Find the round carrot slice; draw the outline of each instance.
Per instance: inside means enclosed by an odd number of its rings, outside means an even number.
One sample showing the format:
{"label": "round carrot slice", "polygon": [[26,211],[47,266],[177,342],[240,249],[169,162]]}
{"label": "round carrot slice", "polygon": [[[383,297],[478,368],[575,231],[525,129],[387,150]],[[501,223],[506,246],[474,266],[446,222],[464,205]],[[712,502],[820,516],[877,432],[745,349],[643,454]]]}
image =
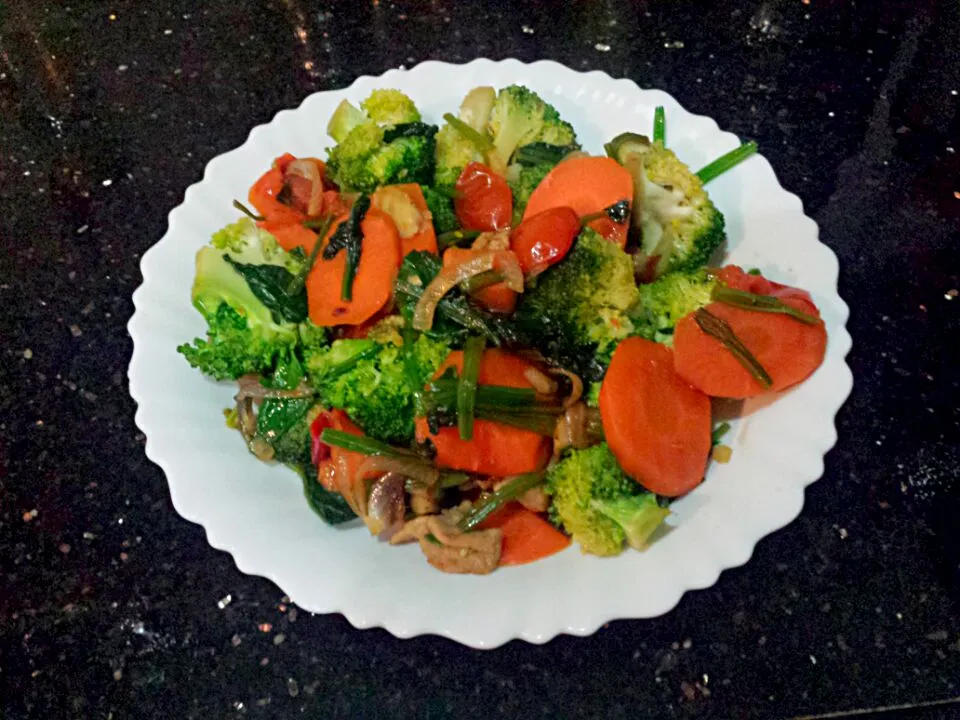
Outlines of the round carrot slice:
{"label": "round carrot slice", "polygon": [[[823,320],[814,325],[809,325],[783,314],[758,312],[715,302],[706,307],[709,312],[728,323],[735,334],[771,377],[773,386],[765,389],[722,343],[702,330],[692,314],[680,319],[675,329],[673,345],[675,370],[685,380],[709,396],[731,398],[748,398],[765,392],[782,390],[806,379],[821,363],[826,352],[827,336]],[[812,302],[797,293],[804,293],[791,288],[768,294],[776,294],[783,302],[809,314],[819,314]]]}
{"label": "round carrot slice", "polygon": [[[318,259],[307,278],[306,287],[310,320],[318,326],[355,325],[363,323],[383,307],[391,296],[394,282],[400,261],[401,246],[399,236],[392,220],[385,213],[370,207],[361,223],[363,237],[362,250],[353,285],[352,301],[341,300],[342,280],[346,265],[346,251],[342,250],[331,260]],[[333,233],[347,217],[340,217],[333,225],[324,241],[328,242]]]}
{"label": "round carrot slice", "polygon": [[[580,216],[601,212],[612,205],[624,200],[632,201],[633,195],[633,181],[629,172],[613,159],[605,157],[577,157],[561,162],[547,174],[531,195],[524,213],[524,220],[551,208],[570,207]],[[629,223],[613,223],[608,217],[591,221],[590,226],[621,247],[625,247]]]}
{"label": "round carrot slice", "polygon": [[649,491],[670,497],[683,495],[700,483],[704,475],[711,444],[711,408],[709,398],[680,378],[674,370],[671,351],[665,346],[633,336],[621,342],[616,349],[601,387],[600,408],[604,432],[610,449],[625,472]]}

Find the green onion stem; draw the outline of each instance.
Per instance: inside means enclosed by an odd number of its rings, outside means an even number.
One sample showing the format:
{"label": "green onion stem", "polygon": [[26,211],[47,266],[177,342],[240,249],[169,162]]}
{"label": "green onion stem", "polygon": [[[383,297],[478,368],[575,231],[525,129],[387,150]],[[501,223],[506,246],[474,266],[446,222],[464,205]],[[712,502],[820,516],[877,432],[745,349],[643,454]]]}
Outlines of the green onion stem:
{"label": "green onion stem", "polygon": [[755,142],[750,141],[731,151],[710,163],[706,166],[696,173],[701,182],[705,184],[731,169],[757,152],[758,147]]}
{"label": "green onion stem", "polygon": [[327,428],[321,433],[320,440],[325,444],[343,449],[348,451],[366,455],[381,455],[390,457],[407,458],[414,456],[412,452],[400,449],[366,436],[360,436],[338,430]]}
{"label": "green onion stem", "polygon": [[287,288],[287,294],[289,295],[294,293],[304,286],[306,279],[313,267],[322,248],[324,238],[333,222],[332,215],[323,219],[322,223],[319,227],[317,238],[311,251],[303,267],[291,281]]}
{"label": "green onion stem", "polygon": [[246,215],[254,221],[261,221],[266,220],[264,216],[255,213],[248,208],[248,207],[238,200],[234,199],[232,204],[234,208]]}
{"label": "green onion stem", "polygon": [[441,472],[438,486],[442,489],[447,489],[460,486],[471,479],[471,477],[468,473],[458,472]]}
{"label": "green onion stem", "polygon": [[666,146],[665,123],[665,112],[663,106],[657,106],[655,109],[653,131],[653,142],[660,142],[664,147]]}
{"label": "green onion stem", "polygon": [[704,308],[700,308],[694,313],[694,318],[698,326],[708,335],[716,339],[724,345],[753,377],[766,389],[772,386],[772,378],[755,357],[738,338],[729,324],[724,320],[714,315]]}
{"label": "green onion stem", "polygon": [[505,483],[498,489],[475,504],[460,522],[460,528],[465,532],[474,529],[495,511],[507,503],[517,498],[530,489],[537,486],[543,482],[544,472],[538,472],[515,476]]}
{"label": "green onion stem", "polygon": [[713,429],[712,434],[712,444],[717,445],[723,437],[731,428],[730,422],[722,422]]}
{"label": "green onion stem", "polygon": [[464,346],[462,371],[457,386],[457,415],[459,435],[462,440],[471,440],[473,436],[473,425],[478,376],[485,343],[482,337],[473,336],[467,339]]}
{"label": "green onion stem", "polygon": [[451,246],[459,245],[461,242],[473,240],[480,236],[481,232],[473,230],[455,230],[439,234],[437,238],[438,246],[442,249]]}
{"label": "green onion stem", "polygon": [[717,285],[712,292],[712,298],[719,302],[739,308],[761,312],[779,313],[784,314],[808,325],[816,325],[820,321],[818,317],[804,312],[787,304],[775,297],[757,294],[732,288]]}
{"label": "green onion stem", "polygon": [[[477,387],[476,403],[491,406],[499,406],[509,409],[527,408],[534,405],[536,401],[536,392],[531,388],[518,388],[494,385],[481,385]],[[457,380],[445,378],[438,378],[430,383],[431,396],[435,399],[435,405],[451,404],[456,392]]]}
{"label": "green onion stem", "polygon": [[414,349],[416,339],[414,330],[410,326],[405,326],[402,333],[402,339],[403,367],[406,381],[412,395],[414,407],[417,416],[423,415],[423,389],[419,366]]}
{"label": "green onion stem", "polygon": [[490,138],[480,132],[450,113],[443,114],[443,117],[452,127],[466,139],[473,143],[480,152],[485,153],[492,151],[494,147],[493,143]]}
{"label": "green onion stem", "polygon": [[468,278],[461,282],[459,286],[462,291],[469,294],[477,292],[483,289],[497,284],[503,282],[505,278],[502,272],[495,270],[488,270]]}

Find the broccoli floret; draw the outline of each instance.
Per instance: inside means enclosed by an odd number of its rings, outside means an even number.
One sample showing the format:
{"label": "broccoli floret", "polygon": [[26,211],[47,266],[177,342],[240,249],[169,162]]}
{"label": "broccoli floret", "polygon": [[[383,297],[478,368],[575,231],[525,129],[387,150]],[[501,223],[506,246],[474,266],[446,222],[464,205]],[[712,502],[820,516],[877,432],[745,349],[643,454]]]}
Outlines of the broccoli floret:
{"label": "broccoli floret", "polygon": [[[385,442],[403,444],[410,442],[414,435],[413,389],[409,385],[405,374],[403,348],[391,341],[380,342],[374,338],[336,340],[327,350],[312,355],[308,361],[308,373],[324,404],[344,410],[370,436]],[[413,349],[421,385],[429,379],[449,353],[449,345],[422,335],[414,342]]]}
{"label": "broccoli floret", "polygon": [[[208,338],[195,340],[193,344],[183,344],[178,349],[194,367],[218,380],[235,379],[247,373],[268,373],[284,357],[290,356],[298,341],[298,329],[295,323],[277,322],[272,312],[253,292],[246,281],[226,257],[232,254],[206,245],[197,253],[195,277],[192,292],[193,304],[209,323]],[[245,247],[233,244],[246,261],[254,260],[252,244]],[[281,264],[285,262],[279,255],[271,253],[269,257],[262,255],[259,260],[273,260]],[[268,245],[272,237],[255,234],[248,237],[257,237]],[[220,235],[216,241],[224,245],[227,235]],[[285,253],[277,247],[277,253]]]}
{"label": "broccoli floret", "polygon": [[674,327],[682,317],[710,303],[712,290],[718,281],[704,268],[691,271],[679,271],[668,274],[651,283],[639,285],[640,299],[638,309],[632,316],[638,334],[647,339],[666,344],[672,344]]}
{"label": "broccoli floret", "polygon": [[339,144],[328,150],[328,171],[332,179],[345,191],[371,193],[380,185],[406,182],[429,183],[433,177],[436,127],[419,123],[420,115],[412,101],[397,90],[381,90],[373,93],[362,105],[367,113],[341,103],[328,126],[328,131]]}
{"label": "broccoli floret", "polygon": [[430,213],[435,230],[437,234],[453,231],[460,227],[460,223],[456,215],[452,197],[448,194],[425,186],[421,188]]}
{"label": "broccoli floret", "polygon": [[280,361],[291,353],[296,342],[296,327],[263,325],[249,320],[224,301],[211,315],[204,314],[208,324],[207,339],[197,338],[192,344],[186,343],[177,347],[177,351],[182,354],[193,367],[217,380],[236,379],[246,374],[263,374],[271,371]]}
{"label": "broccoli floret", "polygon": [[233,379],[249,373],[272,376],[278,368],[299,362],[297,355],[325,344],[327,332],[307,321],[299,324],[272,311],[254,292],[237,267],[271,266],[265,269],[288,278],[302,269],[305,259],[302,252],[285,252],[272,235],[258,228],[251,220],[245,218],[223,228],[212,236],[211,245],[203,247],[196,255],[192,300],[194,305],[208,322],[208,337],[177,348],[194,367],[218,380]]}
{"label": "broccoli floret", "polygon": [[583,552],[603,556],[617,555],[622,551],[625,543],[636,549],[643,549],[652,534],[670,512],[659,506],[656,496],[644,490],[624,473],[606,444],[602,443],[586,449],[568,451],[563,458],[549,469],[544,490],[552,497],[549,517],[577,541]]}
{"label": "broccoli floret", "polygon": [[483,155],[472,142],[447,123],[441,127],[436,137],[434,186],[444,190],[453,190],[465,166],[472,162],[484,162]]}
{"label": "broccoli floret", "polygon": [[548,106],[552,111],[551,116],[557,112],[548,105],[535,93],[524,86],[512,85],[499,91],[490,116],[488,132],[492,139],[494,148],[487,156],[492,168],[497,172],[504,173],[518,147],[536,141],[543,130]]}
{"label": "broccoli floret", "polygon": [[212,235],[210,243],[213,247],[224,251],[235,261],[242,264],[265,265],[276,265],[285,268],[292,273],[297,273],[303,266],[305,258],[301,251],[290,253],[282,249],[272,234],[259,228],[250,218],[244,217],[236,222],[226,226]]}
{"label": "broccoli floret", "polygon": [[650,142],[646,137],[625,132],[606,145],[608,154],[627,168],[634,177],[634,207],[641,209],[634,215],[633,224],[641,234],[641,251],[644,258],[656,258],[652,275],[658,277],[673,271],[694,269],[704,266],[725,240],[724,218],[711,201],[698,177],[668,149],[659,142]]}
{"label": "broccoli floret", "polygon": [[529,335],[532,344],[562,365],[576,371],[587,381],[600,380],[618,341],[632,334],[633,328],[628,312],[636,305],[639,295],[634,279],[632,259],[624,251],[587,227],[583,230],[565,259],[537,277],[536,284],[523,293],[515,317],[521,328]]}
{"label": "broccoli floret", "polygon": [[370,119],[379,124],[388,124],[395,125],[399,124],[420,122],[422,116],[411,99],[400,91],[393,89],[380,89],[373,91],[369,97],[361,103],[361,107]]}
{"label": "broccoli floret", "polygon": [[521,222],[531,194],[553,168],[554,164],[543,163],[530,166],[511,166],[511,170],[506,176],[513,195],[513,225],[517,226]]}

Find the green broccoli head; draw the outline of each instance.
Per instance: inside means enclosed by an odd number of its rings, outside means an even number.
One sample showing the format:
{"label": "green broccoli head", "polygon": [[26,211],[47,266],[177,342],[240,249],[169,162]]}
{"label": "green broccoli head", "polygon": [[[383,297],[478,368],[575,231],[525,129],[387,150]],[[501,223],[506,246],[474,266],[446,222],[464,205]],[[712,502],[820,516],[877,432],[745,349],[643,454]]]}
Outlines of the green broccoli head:
{"label": "green broccoli head", "polygon": [[717,282],[716,278],[703,267],[695,270],[679,271],[668,274],[651,283],[639,285],[640,302],[637,310],[632,316],[638,334],[647,339],[666,344],[672,344],[674,327],[681,318],[710,303],[712,292]]}
{"label": "green broccoli head", "polygon": [[511,166],[511,170],[506,176],[513,195],[513,226],[519,225],[522,219],[531,194],[553,168],[554,164],[543,163],[529,166]]}
{"label": "green broccoli head", "polygon": [[436,127],[420,123],[420,112],[408,97],[396,90],[376,90],[362,104],[363,110],[359,110],[345,101],[337,108],[328,126],[328,133],[339,143],[328,151],[328,174],[344,191],[372,193],[380,185],[408,182],[429,183],[433,178]]}
{"label": "green broccoli head", "polygon": [[436,137],[434,185],[440,189],[453,190],[465,166],[472,162],[484,162],[483,154],[479,151],[473,143],[462,135],[447,122],[440,129]]}
{"label": "green broccoli head", "polygon": [[235,262],[251,265],[274,265],[285,268],[295,274],[303,267],[305,260],[302,251],[290,253],[282,249],[272,234],[257,227],[253,220],[246,216],[236,222],[226,226],[212,235],[210,244],[216,249],[225,251]]}
{"label": "green broccoli head", "polygon": [[487,128],[494,145],[493,151],[487,156],[494,170],[502,173],[509,164],[514,153],[519,146],[537,141],[543,129],[548,108],[556,115],[555,110],[541,99],[536,93],[523,86],[512,85],[500,90],[494,103]]}
{"label": "green broccoli head", "polygon": [[603,556],[616,555],[623,551],[625,541],[632,547],[642,550],[651,535],[670,512],[658,506],[656,496],[645,491],[622,471],[606,444],[602,443],[585,449],[569,451],[548,470],[545,487],[546,492],[551,496],[550,517],[577,541],[583,552]]}
{"label": "green broccoli head", "polygon": [[379,124],[388,124],[393,125],[420,122],[421,114],[411,99],[399,90],[391,89],[379,89],[373,91],[369,97],[361,103],[361,107],[370,119]]}
{"label": "green broccoli head", "polygon": [[539,275],[536,284],[523,293],[515,317],[535,346],[562,365],[578,372],[587,381],[600,380],[618,341],[634,333],[629,314],[638,301],[639,293],[634,279],[632,259],[624,251],[587,227],[583,230],[565,259]]}
{"label": "green broccoli head", "polygon": [[[208,338],[195,340],[193,344],[183,344],[178,349],[194,367],[219,380],[234,379],[248,373],[267,374],[282,358],[289,357],[298,343],[299,333],[297,324],[277,321],[273,313],[253,292],[246,281],[227,258],[235,251],[249,261],[259,259],[254,254],[255,243],[262,241],[268,246],[273,237],[247,233],[246,238],[258,238],[245,246],[230,240],[231,225],[215,237],[215,242],[232,247],[228,252],[206,245],[197,253],[195,278],[192,290],[193,304],[209,323]],[[279,254],[288,255],[277,247],[277,253],[271,253],[268,258],[281,266],[286,262]]]}
{"label": "green broccoli head", "polygon": [[193,344],[187,343],[177,346],[177,351],[185,357],[192,367],[217,380],[233,380],[247,374],[267,374],[292,354],[296,343],[296,326],[278,326],[253,322],[224,301],[209,315],[205,314],[208,325],[207,337],[194,340]]}
{"label": "green broccoli head", "polygon": [[[413,390],[407,380],[404,364],[404,348],[395,343],[366,338],[337,340],[327,349],[312,355],[307,362],[307,371],[324,404],[344,410],[368,435],[384,442],[403,444],[410,442],[414,435],[414,417]],[[449,345],[422,335],[411,345],[421,386],[426,383],[449,353]]]}
{"label": "green broccoli head", "polygon": [[456,215],[452,198],[449,194],[439,191],[427,186],[422,186],[421,188],[430,213],[435,230],[438,234],[452,231],[460,228],[460,223]]}
{"label": "green broccoli head", "polygon": [[641,254],[653,262],[652,277],[659,277],[670,272],[693,269],[704,266],[725,240],[724,218],[711,201],[697,175],[660,142],[651,142],[646,137],[626,132],[606,144],[607,152],[634,175],[634,207],[642,209],[633,217],[633,224],[641,232]]}
{"label": "green broccoli head", "polygon": [[546,104],[543,126],[532,142],[540,142],[558,146],[565,146],[575,149],[579,148],[575,131],[572,126],[561,118],[558,112],[552,105]]}

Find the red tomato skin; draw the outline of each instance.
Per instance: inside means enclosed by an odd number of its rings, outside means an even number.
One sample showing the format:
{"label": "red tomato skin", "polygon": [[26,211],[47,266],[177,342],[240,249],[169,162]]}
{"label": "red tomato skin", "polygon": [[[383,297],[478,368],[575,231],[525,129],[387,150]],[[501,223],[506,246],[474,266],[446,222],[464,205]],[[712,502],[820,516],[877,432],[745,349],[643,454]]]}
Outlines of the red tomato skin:
{"label": "red tomato skin", "polygon": [[573,209],[568,207],[556,207],[544,211],[525,220],[511,232],[511,248],[517,256],[520,265],[525,275],[536,269],[541,270],[562,260],[569,251],[580,229],[579,217]]}
{"label": "red tomato skin", "polygon": [[472,162],[464,168],[455,186],[458,195],[454,201],[455,212],[463,228],[467,230],[494,231],[508,227],[512,219],[512,192],[504,179],[492,171],[489,167],[477,162]]}

